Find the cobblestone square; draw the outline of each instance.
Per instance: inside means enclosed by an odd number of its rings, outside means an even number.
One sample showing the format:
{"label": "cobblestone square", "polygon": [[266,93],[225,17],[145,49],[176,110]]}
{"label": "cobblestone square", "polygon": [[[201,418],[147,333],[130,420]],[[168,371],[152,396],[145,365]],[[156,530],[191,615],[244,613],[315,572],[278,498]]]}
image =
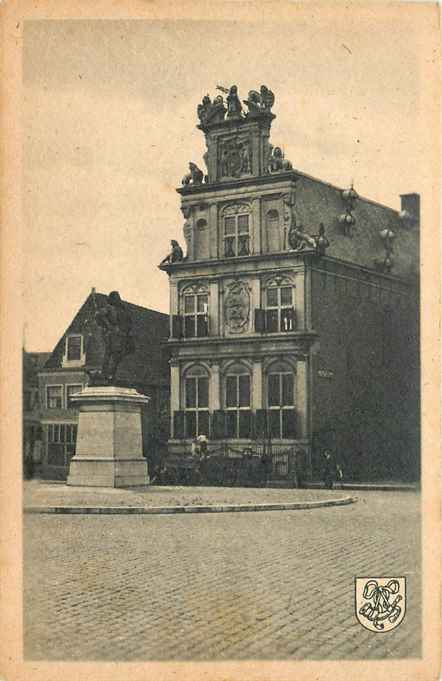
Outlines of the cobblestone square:
{"label": "cobblestone square", "polygon": [[[357,492],[358,502],[348,506],[292,511],[155,516],[24,515],[24,652],[26,660],[98,661],[256,659],[379,659],[421,656],[420,579],[420,496],[413,492]],[[406,617],[400,626],[388,634],[373,633],[363,628],[355,618],[354,593],[355,576],[406,576],[408,596]]]}

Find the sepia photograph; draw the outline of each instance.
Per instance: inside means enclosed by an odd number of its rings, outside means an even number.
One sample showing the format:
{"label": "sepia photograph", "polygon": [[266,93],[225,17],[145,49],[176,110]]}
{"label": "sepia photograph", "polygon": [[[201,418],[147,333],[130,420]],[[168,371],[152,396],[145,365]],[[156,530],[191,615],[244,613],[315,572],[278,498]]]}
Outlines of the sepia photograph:
{"label": "sepia photograph", "polygon": [[[429,646],[429,633],[440,639],[438,596],[427,598],[426,587],[439,593],[437,534],[440,466],[437,409],[425,396],[431,391],[438,404],[438,350],[431,349],[438,317],[440,244],[438,235],[439,139],[439,8],[429,3],[222,3],[136,6],[112,15],[68,5],[46,15],[37,7],[8,23],[10,47],[19,54],[21,81],[18,87],[20,230],[14,234],[20,311],[14,351],[17,358],[16,490],[15,533],[19,570],[15,636],[21,651],[9,680],[35,678],[46,663],[57,663],[55,679],[66,678],[116,678],[121,664],[135,663],[133,678],[163,678],[161,670],[175,664],[174,678],[199,678],[199,663],[207,663],[206,679],[344,678],[347,663],[356,663],[372,678],[437,679],[440,643]],[[87,675],[68,676],[78,663],[93,665]],[[218,677],[220,663],[239,664]]]}

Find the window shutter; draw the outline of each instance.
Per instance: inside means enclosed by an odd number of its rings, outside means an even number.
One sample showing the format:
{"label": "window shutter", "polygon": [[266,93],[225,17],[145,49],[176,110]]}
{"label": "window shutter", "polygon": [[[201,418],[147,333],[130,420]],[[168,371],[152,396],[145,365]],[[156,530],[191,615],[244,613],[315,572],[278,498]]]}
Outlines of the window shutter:
{"label": "window shutter", "polygon": [[174,439],[184,439],[184,411],[175,411],[174,414]]}
{"label": "window shutter", "polygon": [[265,322],[266,326],[266,330],[268,333],[277,332],[279,331],[278,315],[278,311],[275,309],[265,309],[266,318]]}
{"label": "window shutter", "polygon": [[266,319],[265,310],[261,309],[255,309],[255,331],[259,333],[264,333],[266,330]]}
{"label": "window shutter", "polygon": [[225,412],[222,410],[214,410],[212,418],[212,439],[225,439]]}
{"label": "window shutter", "polygon": [[267,427],[266,429],[266,409],[257,409],[255,416],[255,437],[258,439],[264,439],[266,436]]}
{"label": "window shutter", "polygon": [[283,409],[283,432],[282,434],[283,438],[287,438],[291,439],[296,437],[296,409],[289,409],[291,410]]}
{"label": "window shutter", "polygon": [[295,317],[294,308],[292,307],[290,308],[285,308],[281,310],[281,331],[293,331],[295,328]]}
{"label": "window shutter", "polygon": [[197,336],[200,337],[207,337],[208,335],[208,320],[206,316],[198,315],[197,320]]}
{"label": "window shutter", "polygon": [[181,338],[182,336],[182,320],[181,316],[177,315],[173,315],[172,318],[172,338]]}

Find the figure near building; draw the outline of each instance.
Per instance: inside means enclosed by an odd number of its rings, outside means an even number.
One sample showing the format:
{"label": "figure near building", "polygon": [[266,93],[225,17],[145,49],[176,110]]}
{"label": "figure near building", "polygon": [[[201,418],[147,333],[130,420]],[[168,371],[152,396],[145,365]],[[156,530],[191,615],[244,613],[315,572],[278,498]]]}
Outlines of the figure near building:
{"label": "figure near building", "polygon": [[105,349],[101,371],[96,374],[91,375],[91,384],[96,385],[111,385],[115,383],[117,371],[119,365],[125,356],[132,354],[135,350],[135,345],[132,333],[132,321],[131,316],[127,307],[121,299],[118,291],[112,291],[108,296],[106,304],[102,307],[96,310],[95,317],[96,324],[101,327]]}

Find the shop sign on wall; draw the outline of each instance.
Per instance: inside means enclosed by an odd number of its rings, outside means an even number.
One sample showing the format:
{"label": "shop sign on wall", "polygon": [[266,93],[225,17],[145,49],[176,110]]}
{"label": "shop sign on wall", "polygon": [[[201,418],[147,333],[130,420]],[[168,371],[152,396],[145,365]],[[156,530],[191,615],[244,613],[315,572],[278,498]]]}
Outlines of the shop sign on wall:
{"label": "shop sign on wall", "polygon": [[334,378],[334,371],[330,370],[323,369],[319,369],[318,372],[318,376],[323,378],[330,379]]}

